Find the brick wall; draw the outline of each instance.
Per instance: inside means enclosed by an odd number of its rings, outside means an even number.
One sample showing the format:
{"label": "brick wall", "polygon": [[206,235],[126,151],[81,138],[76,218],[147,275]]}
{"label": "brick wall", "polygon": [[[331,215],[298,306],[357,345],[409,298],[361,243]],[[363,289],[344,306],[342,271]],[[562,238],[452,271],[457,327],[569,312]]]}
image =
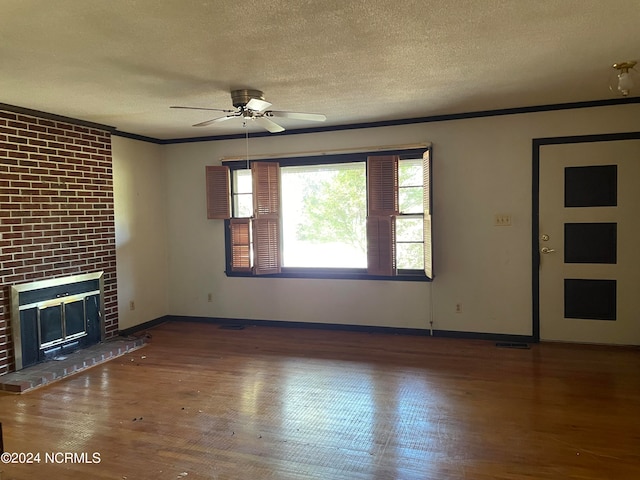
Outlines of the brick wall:
{"label": "brick wall", "polygon": [[0,110],[0,375],[15,369],[12,343],[9,298],[11,285],[37,280],[104,270],[105,302],[105,325],[107,337],[115,335],[118,329],[116,282],[116,257],[111,146],[111,136],[108,130],[52,119]]}

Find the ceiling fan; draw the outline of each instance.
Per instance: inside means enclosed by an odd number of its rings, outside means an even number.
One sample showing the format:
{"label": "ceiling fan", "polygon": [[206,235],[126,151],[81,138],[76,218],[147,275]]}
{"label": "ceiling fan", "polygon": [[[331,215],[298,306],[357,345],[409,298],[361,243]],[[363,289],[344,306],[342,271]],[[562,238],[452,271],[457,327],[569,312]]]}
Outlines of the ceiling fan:
{"label": "ceiling fan", "polygon": [[240,119],[245,122],[249,120],[253,121],[271,133],[277,133],[285,130],[282,126],[270,119],[276,117],[321,122],[326,120],[326,116],[322,114],[268,110],[273,105],[266,101],[262,91],[245,89],[231,91],[232,102],[235,109],[225,109],[198,107],[178,106],[172,106],[169,108],[215,111],[227,113],[226,115],[192,125],[195,127],[202,127],[230,120]]}

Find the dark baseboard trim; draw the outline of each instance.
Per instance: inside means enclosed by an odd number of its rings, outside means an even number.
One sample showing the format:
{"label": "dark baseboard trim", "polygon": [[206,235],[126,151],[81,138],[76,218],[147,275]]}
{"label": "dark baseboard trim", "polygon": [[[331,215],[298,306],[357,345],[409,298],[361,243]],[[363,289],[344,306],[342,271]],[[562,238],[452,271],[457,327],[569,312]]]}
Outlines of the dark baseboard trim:
{"label": "dark baseboard trim", "polygon": [[[204,323],[232,326],[258,326],[308,329],[358,332],[421,336],[431,336],[430,329],[405,328],[327,323],[280,321],[276,320],[236,319],[231,318],[209,317],[181,316],[169,315],[164,317],[165,321]],[[519,342],[530,343],[535,342],[534,336],[522,335],[499,334],[475,332],[466,332],[442,330],[433,330],[433,337],[471,339],[504,342]]]}
{"label": "dark baseboard trim", "polygon": [[118,331],[119,336],[130,336],[148,329],[174,319],[170,316],[166,315],[140,324],[123,330]]}
{"label": "dark baseboard trim", "polygon": [[470,339],[511,343],[539,343],[532,335],[524,335],[502,334],[479,332],[449,331],[445,330],[434,330],[434,336],[439,337],[451,338]]}

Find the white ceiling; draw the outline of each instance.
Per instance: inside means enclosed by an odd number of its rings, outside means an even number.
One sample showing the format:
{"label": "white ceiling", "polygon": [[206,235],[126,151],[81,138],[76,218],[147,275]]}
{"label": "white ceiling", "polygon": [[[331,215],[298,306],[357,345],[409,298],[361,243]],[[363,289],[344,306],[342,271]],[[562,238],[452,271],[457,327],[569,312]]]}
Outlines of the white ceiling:
{"label": "white ceiling", "polygon": [[[230,89],[246,88],[261,89],[274,109],[327,114],[327,125],[343,125],[484,110],[615,98],[609,87],[615,61],[640,60],[640,0],[150,0],[0,0],[0,102],[117,127],[120,131],[162,139],[243,133],[242,122],[233,121],[196,129],[190,125],[219,116],[213,112],[168,109],[172,105],[231,108]],[[288,129],[314,127],[320,124],[289,120],[279,122]]]}

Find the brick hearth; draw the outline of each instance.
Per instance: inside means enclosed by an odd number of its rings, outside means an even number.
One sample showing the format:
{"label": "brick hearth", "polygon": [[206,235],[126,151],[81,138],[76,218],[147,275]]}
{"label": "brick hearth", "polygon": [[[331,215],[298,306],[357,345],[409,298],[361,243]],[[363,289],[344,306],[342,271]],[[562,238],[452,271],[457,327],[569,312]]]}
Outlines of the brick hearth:
{"label": "brick hearth", "polygon": [[25,393],[34,389],[62,379],[92,367],[132,352],[144,346],[146,342],[146,337],[141,337],[134,339],[114,339],[75,352],[57,360],[52,360],[23,369],[19,371],[0,376],[0,392],[19,393]]}

